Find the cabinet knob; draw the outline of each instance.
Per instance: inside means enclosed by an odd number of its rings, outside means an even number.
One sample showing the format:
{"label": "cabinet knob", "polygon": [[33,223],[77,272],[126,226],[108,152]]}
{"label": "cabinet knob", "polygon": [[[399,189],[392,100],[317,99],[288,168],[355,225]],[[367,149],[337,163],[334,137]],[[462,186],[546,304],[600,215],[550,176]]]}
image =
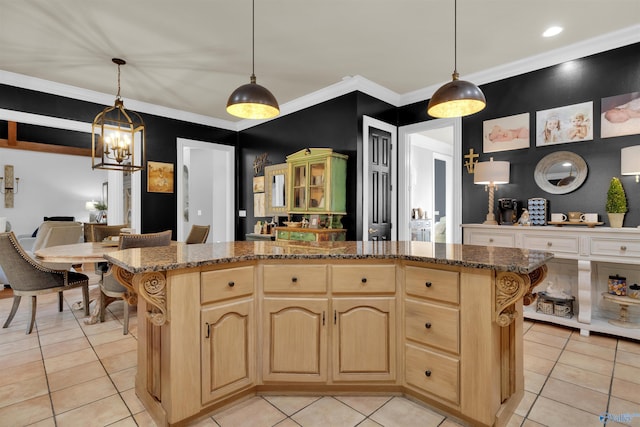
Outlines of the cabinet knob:
{"label": "cabinet knob", "polygon": [[235,283],[233,281],[229,281],[231,282],[228,282],[228,286],[230,287],[234,287]]}
{"label": "cabinet knob", "polygon": [[426,322],[425,324],[425,328],[428,329],[430,329],[432,325],[431,324],[430,322]]}
{"label": "cabinet knob", "polygon": [[431,376],[431,372],[430,370],[426,370],[425,372],[425,376],[429,377]]}
{"label": "cabinet knob", "polygon": [[627,250],[627,247],[626,246],[622,246],[621,245],[620,250],[625,251]]}
{"label": "cabinet knob", "polygon": [[432,283],[430,282],[426,282],[425,285],[428,289],[429,288],[432,286]]}
{"label": "cabinet knob", "polygon": [[492,243],[494,242],[494,239],[493,238],[489,238],[489,242]]}
{"label": "cabinet knob", "polygon": [[298,279],[297,280],[297,276],[296,278],[295,276],[291,278],[291,281],[294,283],[296,283]]}
{"label": "cabinet knob", "polygon": [[552,242],[547,242],[547,246],[550,247],[552,246]]}
{"label": "cabinet knob", "polygon": [[367,282],[367,278],[365,277],[364,276],[361,280],[362,283],[366,283]]}

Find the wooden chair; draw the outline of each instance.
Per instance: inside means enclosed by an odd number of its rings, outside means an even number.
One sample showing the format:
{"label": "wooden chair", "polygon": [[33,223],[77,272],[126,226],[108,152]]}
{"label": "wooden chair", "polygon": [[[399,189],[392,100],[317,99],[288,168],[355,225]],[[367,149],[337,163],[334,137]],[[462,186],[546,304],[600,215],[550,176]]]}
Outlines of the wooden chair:
{"label": "wooden chair", "polygon": [[205,243],[209,234],[210,230],[210,225],[203,226],[201,225],[192,225],[190,232],[185,242],[187,244],[192,244]]}
{"label": "wooden chair", "polygon": [[[128,334],[129,322],[129,306],[126,297],[129,290],[114,278],[110,270],[104,273],[100,285],[101,290],[100,303],[100,321],[104,321],[107,302],[107,297],[124,300],[124,304],[123,335]],[[132,248],[153,247],[162,246],[170,246],[172,231],[168,230],[158,233],[136,234],[120,234],[119,243],[119,249],[122,250]]]}
{"label": "wooden chair", "polygon": [[37,303],[37,295],[58,292],[59,312],[63,312],[63,291],[81,286],[82,290],[85,315],[89,316],[89,306],[88,277],[83,274],[71,271],[47,268],[33,260],[22,248],[13,232],[8,233],[0,233],[0,264],[8,279],[14,294],[13,306],[3,328],[8,328],[18,309],[22,296],[31,296],[31,318],[26,330],[26,335],[31,333],[35,322]]}

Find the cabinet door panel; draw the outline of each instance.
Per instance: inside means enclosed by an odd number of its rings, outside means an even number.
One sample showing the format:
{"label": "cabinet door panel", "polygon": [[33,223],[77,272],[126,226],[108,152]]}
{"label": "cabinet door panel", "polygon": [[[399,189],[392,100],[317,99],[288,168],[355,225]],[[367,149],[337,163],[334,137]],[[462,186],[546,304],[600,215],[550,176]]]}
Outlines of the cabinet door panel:
{"label": "cabinet door panel", "polygon": [[245,300],[220,305],[202,310],[203,337],[202,342],[202,400],[203,404],[233,392],[252,385],[255,379],[255,354],[253,322],[253,302]]}
{"label": "cabinet door panel", "polygon": [[263,332],[264,336],[263,355],[263,376],[265,381],[327,381],[327,335],[326,316],[328,304],[327,299],[296,298],[278,299],[264,298],[264,313]]}
{"label": "cabinet door panel", "polygon": [[395,320],[395,300],[391,298],[371,298],[333,299],[334,318],[333,341],[333,380],[373,381],[388,380],[395,380],[396,351]]}

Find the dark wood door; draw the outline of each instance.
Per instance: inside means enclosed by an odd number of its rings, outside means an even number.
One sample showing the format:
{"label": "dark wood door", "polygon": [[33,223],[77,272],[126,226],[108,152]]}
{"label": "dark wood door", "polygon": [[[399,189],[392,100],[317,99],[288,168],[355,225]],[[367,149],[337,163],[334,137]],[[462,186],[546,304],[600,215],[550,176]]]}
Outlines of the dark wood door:
{"label": "dark wood door", "polygon": [[369,152],[369,157],[367,160],[369,164],[368,189],[369,189],[369,207],[368,228],[368,240],[391,240],[391,148],[391,133],[370,127],[368,136]]}

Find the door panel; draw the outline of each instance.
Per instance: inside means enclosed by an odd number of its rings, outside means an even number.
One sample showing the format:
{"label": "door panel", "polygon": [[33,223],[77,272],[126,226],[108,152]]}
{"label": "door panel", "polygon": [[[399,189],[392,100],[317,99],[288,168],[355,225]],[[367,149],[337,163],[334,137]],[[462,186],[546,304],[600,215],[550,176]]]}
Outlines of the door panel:
{"label": "door panel", "polygon": [[368,160],[369,166],[368,188],[370,189],[369,201],[368,236],[368,240],[391,240],[391,165],[390,161],[391,157],[391,134],[376,128],[370,127],[369,130],[368,142],[370,147]]}

